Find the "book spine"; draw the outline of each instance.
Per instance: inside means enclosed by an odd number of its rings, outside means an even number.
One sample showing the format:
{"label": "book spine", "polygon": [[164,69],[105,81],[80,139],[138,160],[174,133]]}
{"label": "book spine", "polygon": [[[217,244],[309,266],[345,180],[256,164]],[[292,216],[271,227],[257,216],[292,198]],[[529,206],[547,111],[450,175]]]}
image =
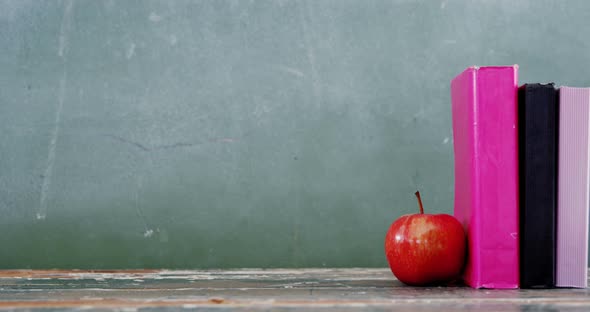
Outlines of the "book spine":
{"label": "book spine", "polygon": [[590,88],[579,88],[561,87],[559,93],[559,127],[558,160],[558,194],[557,217],[557,240],[556,287],[587,287],[588,235],[588,225],[590,162],[589,152],[590,144]]}
{"label": "book spine", "polygon": [[455,139],[455,201],[454,214],[464,225],[468,234],[468,246],[469,250],[466,271],[464,278],[467,284],[475,288],[518,288],[518,183],[517,106],[517,66],[511,66],[470,68],[455,78],[451,84],[451,90],[453,110],[453,127]]}
{"label": "book spine", "polygon": [[520,288],[551,288],[555,286],[555,222],[557,195],[557,93],[553,84],[525,84],[519,88],[519,150],[520,196]]}

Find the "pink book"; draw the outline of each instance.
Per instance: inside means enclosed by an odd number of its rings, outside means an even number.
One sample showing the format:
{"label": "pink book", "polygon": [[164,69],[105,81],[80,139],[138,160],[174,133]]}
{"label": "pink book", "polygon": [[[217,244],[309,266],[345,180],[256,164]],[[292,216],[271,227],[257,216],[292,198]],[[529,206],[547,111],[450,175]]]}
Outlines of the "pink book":
{"label": "pink book", "polygon": [[454,216],[464,225],[468,238],[468,256],[463,278],[466,284],[474,288],[517,288],[519,279],[519,254],[518,231],[519,226],[518,191],[517,92],[517,77],[518,66],[480,67],[469,67],[451,81],[451,92],[455,161],[455,193]]}
{"label": "pink book", "polygon": [[561,87],[559,92],[560,96],[559,105],[558,189],[557,222],[556,287],[587,287],[588,235],[588,225],[590,161],[589,153],[590,113],[590,88],[581,88]]}

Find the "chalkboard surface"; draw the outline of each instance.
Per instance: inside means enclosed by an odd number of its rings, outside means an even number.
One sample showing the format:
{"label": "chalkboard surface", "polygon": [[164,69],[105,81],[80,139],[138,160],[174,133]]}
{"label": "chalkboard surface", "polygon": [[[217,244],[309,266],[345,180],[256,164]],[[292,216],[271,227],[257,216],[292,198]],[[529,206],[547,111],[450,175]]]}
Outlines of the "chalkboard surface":
{"label": "chalkboard surface", "polygon": [[418,211],[413,192],[420,188],[427,212],[451,214],[453,199],[453,159],[449,88],[450,79],[469,65],[520,64],[520,82],[547,82],[580,86],[590,85],[589,66],[590,1],[406,1],[306,0],[164,1],[66,1],[0,0],[0,268],[176,268],[386,266],[382,241],[389,224],[400,215]]}

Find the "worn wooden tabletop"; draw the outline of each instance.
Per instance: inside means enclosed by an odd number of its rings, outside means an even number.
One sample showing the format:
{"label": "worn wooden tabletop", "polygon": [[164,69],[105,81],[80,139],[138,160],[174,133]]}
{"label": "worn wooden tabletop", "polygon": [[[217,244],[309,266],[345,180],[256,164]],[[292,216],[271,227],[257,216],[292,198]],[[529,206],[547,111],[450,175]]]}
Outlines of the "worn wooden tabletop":
{"label": "worn wooden tabletop", "polygon": [[243,269],[216,271],[165,271],[158,270],[126,271],[40,271],[36,270],[0,271],[0,309],[9,310],[117,310],[121,311],[152,310],[177,310],[184,309],[258,311],[266,310],[287,311],[298,310],[347,311],[357,310],[386,311],[590,311],[590,292],[585,289],[521,290],[476,290],[465,287],[441,287],[417,288],[405,286],[395,279],[388,269],[324,269],[272,270]]}

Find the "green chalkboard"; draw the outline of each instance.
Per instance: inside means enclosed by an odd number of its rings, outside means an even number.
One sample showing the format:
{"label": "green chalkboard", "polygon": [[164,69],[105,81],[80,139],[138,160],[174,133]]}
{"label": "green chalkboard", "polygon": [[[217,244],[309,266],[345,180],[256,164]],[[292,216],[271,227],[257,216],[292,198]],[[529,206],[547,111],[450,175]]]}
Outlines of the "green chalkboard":
{"label": "green chalkboard", "polygon": [[590,85],[589,66],[590,1],[407,1],[305,0],[131,1],[49,1],[0,0],[0,268],[176,268],[384,266],[383,237],[391,221],[401,215],[418,211],[413,192],[420,188],[427,211],[451,213],[453,200],[453,154],[448,81],[468,65],[520,64],[520,82],[550,81],[577,86]]}

